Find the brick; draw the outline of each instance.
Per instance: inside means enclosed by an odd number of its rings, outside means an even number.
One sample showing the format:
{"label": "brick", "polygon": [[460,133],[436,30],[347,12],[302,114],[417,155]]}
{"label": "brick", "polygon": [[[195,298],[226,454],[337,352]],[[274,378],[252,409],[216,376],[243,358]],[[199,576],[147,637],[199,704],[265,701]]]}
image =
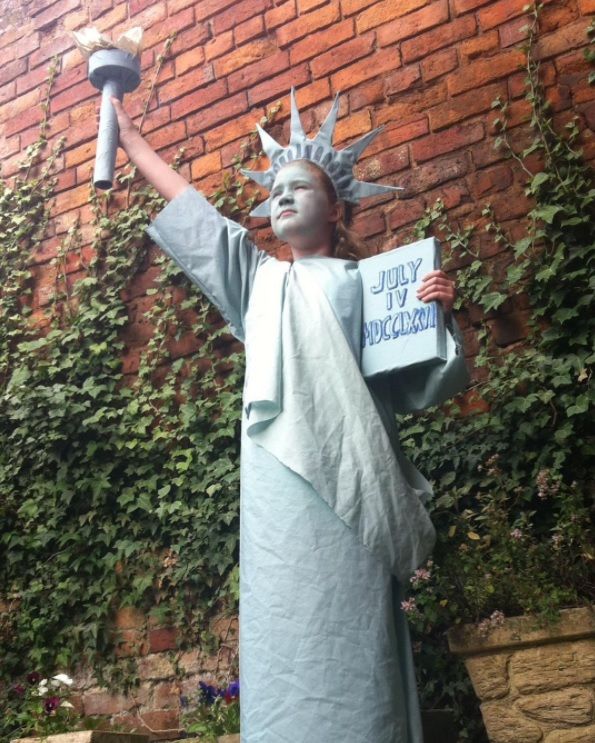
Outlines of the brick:
{"label": "brick", "polygon": [[466,175],[468,168],[467,158],[462,152],[454,156],[428,162],[420,166],[413,168],[401,177],[399,185],[403,186],[405,195],[410,196],[427,191],[444,183]]}
{"label": "brick", "polygon": [[210,131],[205,137],[208,149],[211,151],[220,147],[225,144],[241,137],[245,136],[254,130],[255,124],[264,113],[264,109],[253,109],[244,116],[239,117],[233,122],[227,123]]}
{"label": "brick", "polygon": [[39,123],[42,118],[42,111],[39,104],[27,110],[18,113],[6,122],[4,128],[4,135],[9,137],[16,133]]}
{"label": "brick", "polygon": [[324,76],[339,69],[352,62],[370,54],[374,47],[374,34],[370,33],[357,37],[337,46],[335,46],[327,52],[316,56],[310,63],[310,67],[313,77],[318,78]]}
{"label": "brick", "polygon": [[26,71],[27,67],[26,60],[20,59],[3,65],[0,69],[0,85],[3,85],[22,75]]}
{"label": "brick", "polygon": [[421,65],[424,81],[428,82],[435,79],[440,76],[450,72],[458,66],[458,57],[456,49],[444,49],[430,56],[423,60]]}
{"label": "brick", "polygon": [[413,61],[421,58],[432,52],[453,44],[462,39],[472,36],[476,30],[476,23],[474,17],[466,16],[423,33],[403,42],[401,46],[402,57],[405,62]]}
{"label": "brick", "polygon": [[272,5],[271,0],[236,0],[232,7],[215,15],[212,22],[213,26],[213,32],[215,36],[220,33],[235,27],[239,24],[267,10]]}
{"label": "brick", "polygon": [[465,119],[490,110],[493,101],[498,98],[506,99],[506,83],[502,82],[467,92],[453,98],[440,105],[430,109],[428,113],[432,130],[438,130]]}
{"label": "brick", "polygon": [[425,112],[432,107],[446,100],[447,96],[447,88],[444,82],[440,81],[430,86],[423,89],[410,91],[398,96],[395,103],[385,107],[378,112],[376,118],[379,125],[395,121],[404,123],[414,118],[419,118],[418,113]]}
{"label": "brick", "polygon": [[417,82],[421,80],[421,73],[419,65],[408,65],[408,66],[391,73],[386,76],[385,81],[385,91],[387,95],[393,95],[412,87]]}
{"label": "brick", "polygon": [[82,64],[65,71],[58,75],[52,89],[52,96],[53,96],[74,85],[88,79],[87,68],[87,64]]}
{"label": "brick", "polygon": [[510,46],[517,46],[529,36],[529,33],[526,18],[520,17],[522,18],[516,18],[508,23],[504,23],[498,30],[498,34],[500,38],[500,46],[504,49]]}
{"label": "brick", "polygon": [[295,0],[291,0],[269,10],[264,14],[266,28],[269,30],[273,30],[279,26],[288,22],[296,17],[297,13]]}
{"label": "brick", "polygon": [[[99,31],[104,32],[112,30],[117,24],[125,22],[128,18],[127,8],[127,4],[119,3],[112,9],[95,20],[93,24]],[[135,23],[138,21],[135,17]]]}
{"label": "brick", "polygon": [[224,97],[227,93],[227,85],[225,80],[219,80],[179,99],[175,101],[171,104],[171,115],[174,120],[192,112],[203,108]]}
{"label": "brick", "polygon": [[233,51],[229,54],[215,61],[213,65],[216,78],[226,77],[233,72],[246,66],[260,61],[275,54],[278,50],[277,46],[269,40],[264,39],[249,43]]}
{"label": "brick", "polygon": [[332,29],[332,37],[326,29],[317,33],[312,33],[302,40],[295,43],[290,49],[290,63],[292,66],[305,60],[310,59],[326,52],[333,47],[353,37],[354,33],[354,27],[352,19],[348,19],[335,24]]}
{"label": "brick", "polygon": [[424,210],[423,204],[418,200],[405,200],[397,199],[388,212],[387,217],[389,229],[394,230],[415,222],[422,217]]}
{"label": "brick", "polygon": [[342,119],[339,119],[335,128],[334,141],[335,145],[343,144],[370,131],[372,128],[371,117],[369,111],[363,110]]}
{"label": "brick", "polygon": [[233,31],[227,31],[226,33],[220,34],[205,45],[204,50],[206,59],[210,61],[233,49],[234,44]]}
{"label": "brick", "polygon": [[524,9],[527,4],[524,0],[498,0],[497,2],[493,2],[487,7],[477,12],[477,16],[479,23],[481,29],[485,31],[499,26],[512,19],[522,15],[526,16],[526,22],[530,21]]}
{"label": "brick", "polygon": [[211,17],[225,10],[236,3],[236,0],[202,0],[198,3],[194,2],[196,20],[203,20]]}
{"label": "brick", "polygon": [[294,67],[279,75],[254,86],[248,90],[248,96],[250,106],[269,100],[277,96],[285,94],[292,86],[296,87],[303,85],[309,81],[309,73],[306,63],[299,66]]}
{"label": "brick", "polygon": [[158,90],[158,98],[160,104],[180,97],[185,94],[191,91],[197,90],[207,83],[212,82],[214,78],[213,70],[211,65],[205,65],[160,86]]}
{"label": "brick", "polygon": [[490,194],[507,189],[512,184],[513,178],[511,170],[509,166],[505,164],[501,164],[490,168],[476,172],[471,179],[471,194],[476,198],[484,197]]}
{"label": "brick", "polygon": [[242,114],[248,110],[247,93],[243,91],[233,96],[227,97],[222,101],[203,109],[198,113],[187,119],[188,134],[191,135],[198,133],[202,133],[212,128],[216,125]]}
{"label": "brick", "polygon": [[595,0],[578,0],[578,7],[582,15],[587,15],[595,12]]}
{"label": "brick", "polygon": [[332,75],[331,80],[332,89],[336,91],[343,91],[349,89],[362,82],[391,71],[400,66],[400,62],[398,52],[394,49],[384,49]]}
{"label": "brick", "polygon": [[27,57],[35,51],[39,49],[41,34],[37,32],[32,32],[23,38],[4,48],[4,52],[0,54],[0,60],[1,64],[23,57]]}
{"label": "brick", "polygon": [[52,214],[57,215],[70,211],[86,204],[89,200],[89,190],[87,185],[83,185],[58,194],[55,200],[54,206]]}
{"label": "brick", "polygon": [[285,70],[289,67],[289,55],[287,51],[280,51],[268,58],[267,65],[263,65],[259,62],[248,65],[242,69],[236,71],[229,76],[227,81],[230,93],[236,92],[243,89],[250,88],[270,75],[271,70],[278,72]]}
{"label": "brick", "polygon": [[389,124],[384,127],[381,132],[366,150],[366,153],[370,155],[392,147],[406,143],[418,138],[428,133],[429,129],[427,117],[423,116],[404,125],[400,123]]}
{"label": "brick", "polygon": [[59,19],[65,14],[75,10],[79,7],[79,0],[57,0],[51,7],[35,16],[33,20],[33,28],[37,31],[42,31],[56,25]]}
{"label": "brick", "polygon": [[51,110],[53,114],[73,106],[75,106],[91,98],[99,102],[99,98],[96,90],[87,79],[74,85],[60,93],[51,97]]}
{"label": "brick", "polygon": [[[125,658],[136,657],[146,654],[147,650],[147,644],[142,634],[136,630],[121,630],[114,639],[115,649],[115,654],[117,658]],[[137,345],[143,345],[152,338],[153,328],[147,323],[143,324],[148,330],[138,340]],[[122,334],[122,339],[127,343],[125,336],[132,335],[136,338],[136,332],[132,332],[133,325],[128,325]]]}
{"label": "brick", "polygon": [[[45,43],[29,56],[28,60],[29,64],[29,69],[32,69],[40,64],[47,62],[56,55],[60,55],[67,50],[74,47],[74,43],[72,39],[68,34],[62,36],[58,36],[48,43]],[[77,49],[78,60],[80,63],[80,54]]]}
{"label": "brick", "polygon": [[164,41],[170,35],[187,29],[194,24],[194,13],[191,7],[165,19],[159,19],[159,23],[155,20],[145,33],[143,39],[143,46],[148,49],[153,46]]}
{"label": "brick", "polygon": [[89,4],[89,16],[91,21],[95,20],[108,11],[112,9],[112,0],[91,0]]}
{"label": "brick", "polygon": [[441,0],[425,7],[404,17],[380,27],[377,32],[378,44],[381,46],[388,46],[409,37],[417,36],[421,32],[439,25],[448,21],[449,15],[448,0]]}
{"label": "brick", "polygon": [[218,173],[222,168],[220,151],[216,151],[205,155],[202,157],[195,160],[191,163],[191,175],[193,180],[197,180],[211,174]]}
{"label": "brick", "polygon": [[458,48],[462,63],[467,63],[471,60],[481,56],[487,56],[484,52],[490,52],[499,48],[499,35],[498,30],[493,30],[484,34],[462,41]]}
{"label": "brick", "polygon": [[341,0],[341,9],[344,16],[348,16],[360,11],[364,9],[378,1],[376,0]]}
{"label": "brick", "polygon": [[163,627],[151,630],[150,630],[148,635],[149,645],[149,652],[154,653],[176,649],[177,647],[177,633],[175,628],[167,627]]}
{"label": "brick", "polygon": [[178,710],[157,710],[157,711],[142,712],[141,718],[143,722],[152,732],[159,733],[160,740],[164,737],[175,738],[179,737],[180,717]]}
{"label": "brick", "polygon": [[453,73],[447,81],[449,91],[453,96],[471,89],[477,90],[485,84],[506,76],[523,67],[525,63],[525,54],[517,49],[511,49],[488,59],[479,59]]}
{"label": "brick", "polygon": [[386,150],[371,158],[368,158],[360,163],[356,168],[358,179],[368,181],[374,181],[382,179],[385,182],[390,182],[390,177],[387,181],[387,177],[405,169],[409,166],[409,155],[407,146],[402,146]]}
{"label": "brick", "polygon": [[446,131],[436,134],[432,134],[424,138],[414,141],[411,146],[412,153],[415,160],[418,163],[439,157],[439,156],[456,150],[483,139],[485,133],[483,123],[479,122],[462,125],[455,125]]}
{"label": "brick", "polygon": [[209,37],[209,30],[206,23],[195,24],[188,28],[177,34],[172,46],[171,54],[175,57],[175,62],[176,72],[178,69],[178,61],[184,52],[189,51],[193,51],[197,48],[202,47]]}
{"label": "brick", "polygon": [[352,228],[357,234],[365,238],[382,233],[386,232],[386,224],[383,212],[376,208],[362,213],[358,213],[354,218]]}
{"label": "brick", "polygon": [[393,0],[384,0],[376,3],[356,17],[356,29],[359,34],[363,32],[402,17],[423,6],[428,4],[428,0],[400,0],[398,3]]}
{"label": "brick", "polygon": [[148,135],[146,138],[148,142],[154,150],[160,150],[170,145],[182,142],[186,139],[186,126],[184,121],[178,120],[169,123],[168,126],[158,129]]}
{"label": "brick", "polygon": [[130,700],[125,695],[113,694],[99,689],[83,693],[83,703],[84,713],[86,716],[97,715],[113,715],[129,709],[132,705]]}
{"label": "brick", "polygon": [[540,60],[555,56],[578,47],[586,46],[586,33],[585,20],[581,19],[576,22],[544,36],[538,38],[535,48],[535,57]]}
{"label": "brick", "polygon": [[67,168],[72,168],[81,163],[89,161],[95,157],[96,147],[96,140],[93,140],[73,149],[66,151],[64,155],[65,159],[65,164]]}
{"label": "brick", "polygon": [[314,32],[326,27],[340,19],[339,6],[337,1],[334,0],[327,5],[300,17],[293,21],[288,22],[276,30],[276,37],[277,41],[280,46],[285,46]]}
{"label": "brick", "polygon": [[383,103],[385,98],[384,93],[384,82],[381,78],[363,84],[359,86],[354,90],[349,93],[349,111],[355,111],[363,107],[368,107],[378,103]]}
{"label": "brick", "polygon": [[[320,79],[300,88],[295,92],[299,110],[303,111],[308,107],[312,105],[328,99],[331,95],[330,85],[327,79]],[[285,110],[289,113],[289,106],[285,106]]]}
{"label": "brick", "polygon": [[264,17],[260,15],[247,20],[240,24],[234,29],[234,33],[236,44],[240,45],[257,37],[264,33]]}
{"label": "brick", "polygon": [[129,12],[131,17],[136,15],[151,5],[152,0],[129,0]]}
{"label": "brick", "polygon": [[484,5],[494,0],[453,0],[453,10],[456,15],[461,15]]}
{"label": "brick", "polygon": [[44,66],[40,66],[32,70],[31,70],[25,75],[20,76],[16,81],[16,89],[18,96],[30,90],[36,89],[48,82],[48,71]]}
{"label": "brick", "polygon": [[157,684],[153,689],[153,697],[152,704],[155,709],[163,709],[170,708],[179,709],[180,699],[180,691],[178,683],[172,683],[167,682]]}
{"label": "brick", "polygon": [[298,11],[300,14],[305,13],[318,7],[324,4],[325,0],[298,0]]}
{"label": "brick", "polygon": [[14,136],[10,138],[3,137],[0,138],[0,159],[6,158],[20,150],[19,136]]}

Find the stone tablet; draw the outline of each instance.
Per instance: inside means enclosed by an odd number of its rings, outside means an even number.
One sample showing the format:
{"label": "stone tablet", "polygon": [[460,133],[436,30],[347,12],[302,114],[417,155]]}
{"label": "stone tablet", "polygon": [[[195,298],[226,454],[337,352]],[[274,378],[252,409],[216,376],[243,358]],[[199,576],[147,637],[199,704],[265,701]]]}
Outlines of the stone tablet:
{"label": "stone tablet", "polygon": [[415,298],[422,279],[427,273],[440,267],[440,246],[436,238],[427,238],[367,259],[361,260],[359,266],[363,287],[362,372],[366,378],[417,365],[437,363],[446,359],[446,340],[443,310],[438,302],[425,303]]}

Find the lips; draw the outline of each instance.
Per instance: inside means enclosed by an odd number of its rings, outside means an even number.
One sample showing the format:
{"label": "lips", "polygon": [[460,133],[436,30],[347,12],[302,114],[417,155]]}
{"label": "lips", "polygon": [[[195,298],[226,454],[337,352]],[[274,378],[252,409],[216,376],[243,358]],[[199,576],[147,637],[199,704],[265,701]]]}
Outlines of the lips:
{"label": "lips", "polygon": [[296,214],[296,212],[295,210],[285,209],[280,213],[278,218],[283,218],[283,217]]}

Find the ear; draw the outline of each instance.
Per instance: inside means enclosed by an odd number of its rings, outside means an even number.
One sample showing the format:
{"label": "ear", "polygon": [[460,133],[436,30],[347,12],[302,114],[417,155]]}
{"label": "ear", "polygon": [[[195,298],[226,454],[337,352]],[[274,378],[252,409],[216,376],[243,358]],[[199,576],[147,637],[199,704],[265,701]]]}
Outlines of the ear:
{"label": "ear", "polygon": [[330,206],[328,221],[331,223],[337,223],[342,216],[343,212],[343,207],[341,202],[337,201]]}

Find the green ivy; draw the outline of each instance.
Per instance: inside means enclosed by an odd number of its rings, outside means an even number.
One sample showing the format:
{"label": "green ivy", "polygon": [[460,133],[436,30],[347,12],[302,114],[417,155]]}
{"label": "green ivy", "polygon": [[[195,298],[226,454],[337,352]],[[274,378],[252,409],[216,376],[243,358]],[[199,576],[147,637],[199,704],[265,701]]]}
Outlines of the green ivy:
{"label": "green ivy", "polygon": [[[488,204],[483,209],[485,228],[499,249],[496,262],[482,257],[477,226],[453,225],[440,201],[427,211],[416,227],[417,238],[433,231],[442,239],[447,260],[457,258],[460,310],[475,326],[481,349],[474,360],[477,380],[467,398],[477,409],[463,416],[460,401],[401,420],[402,442],[407,453],[434,482],[436,494],[431,509],[439,540],[431,562],[412,579],[412,602],[408,605],[417,651],[420,685],[426,706],[452,706],[461,724],[461,740],[484,741],[474,696],[460,664],[454,662],[446,647],[445,632],[457,622],[479,622],[486,634],[505,617],[531,612],[540,621],[555,621],[559,608],[592,602],[595,596],[592,577],[595,556],[590,529],[592,498],[590,467],[593,454],[592,420],[593,308],[593,266],[595,259],[595,193],[591,173],[582,160],[577,118],[558,133],[540,81],[539,66],[533,55],[540,6],[532,8],[527,47],[526,100],[530,103],[532,140],[523,150],[516,150],[508,131],[507,104],[496,100],[498,136],[496,143],[525,178],[525,192],[533,204],[526,218],[526,233],[513,241]],[[493,330],[512,308],[526,308],[527,338],[511,347],[498,347]],[[535,159],[542,164],[537,172],[528,167]],[[447,669],[437,682],[435,669]]]}

